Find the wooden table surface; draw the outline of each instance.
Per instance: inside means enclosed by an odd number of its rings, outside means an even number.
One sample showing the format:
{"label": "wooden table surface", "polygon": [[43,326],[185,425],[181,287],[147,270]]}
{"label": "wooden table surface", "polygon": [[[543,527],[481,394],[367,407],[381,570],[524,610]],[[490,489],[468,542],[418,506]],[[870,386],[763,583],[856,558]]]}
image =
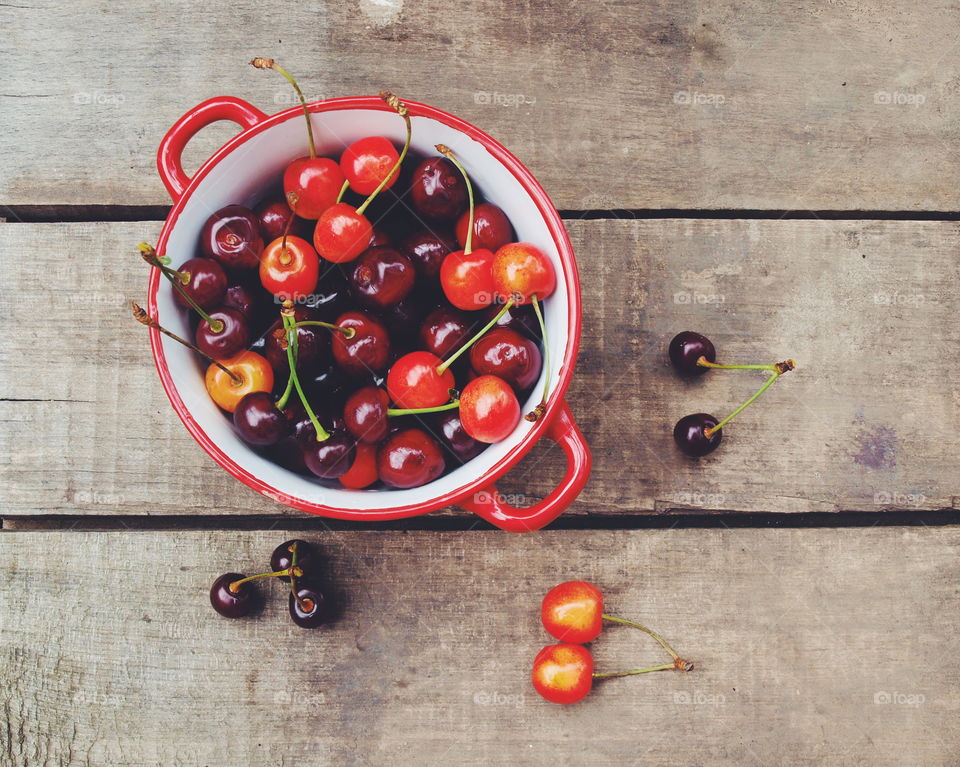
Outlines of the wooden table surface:
{"label": "wooden table surface", "polygon": [[[954,3],[846,2],[435,2],[361,0],[344,3],[101,3],[31,1],[1,5],[0,320],[0,765],[647,765],[955,765],[960,763],[957,590],[960,582],[959,187],[960,13]],[[594,452],[593,477],[577,503],[547,531],[521,536],[501,534],[456,508],[401,523],[350,526],[292,512],[230,479],[189,437],[163,395],[143,332],[127,316],[126,301],[144,296],[147,275],[132,246],[156,238],[170,202],[153,165],[158,140],[186,110],[212,95],[236,94],[270,113],[293,103],[286,83],[245,66],[252,55],[273,55],[298,76],[310,99],[390,90],[458,114],[504,142],[539,177],[563,215],[579,261],[585,310],[582,350],[568,400]],[[550,585],[581,577],[603,586],[610,610],[654,625],[697,663],[695,671],[607,681],[577,707],[548,705],[529,687],[529,661],[548,638],[538,622],[538,602]],[[331,627],[307,633],[289,624],[280,594],[257,619],[229,623],[212,614],[205,594],[213,577],[228,569],[256,569],[277,543],[297,533],[318,544],[343,611]],[[725,412],[760,382],[760,374],[718,375],[684,384],[665,363],[665,343],[683,328],[706,331],[729,359],[796,359],[799,365],[734,425],[719,452],[695,463],[672,446],[672,424],[687,411]],[[530,502],[548,492],[562,474],[563,454],[545,442],[499,485]],[[656,645],[612,628],[595,647],[598,667],[657,660]],[[229,137],[232,128],[218,123],[192,141],[185,156],[192,170]]]}

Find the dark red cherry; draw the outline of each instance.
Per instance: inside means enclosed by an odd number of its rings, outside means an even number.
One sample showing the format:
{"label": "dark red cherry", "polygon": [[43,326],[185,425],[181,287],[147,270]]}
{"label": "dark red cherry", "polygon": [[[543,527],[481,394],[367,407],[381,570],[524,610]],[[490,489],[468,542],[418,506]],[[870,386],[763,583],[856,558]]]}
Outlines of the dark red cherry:
{"label": "dark red cherry", "polygon": [[215,259],[224,267],[232,269],[251,269],[259,267],[259,256],[265,245],[261,235],[259,218],[248,208],[238,205],[230,205],[216,212],[209,217],[203,226],[200,237],[201,248],[206,255]]}
{"label": "dark red cherry", "polygon": [[355,301],[348,282],[341,272],[339,268],[321,263],[321,275],[314,292],[303,301],[303,306],[313,310],[317,313],[317,318],[323,321],[332,322],[339,315],[355,306]]}
{"label": "dark red cherry", "polygon": [[284,235],[294,215],[284,197],[267,198],[257,206],[254,211],[258,218],[264,242],[270,242]]}
{"label": "dark red cherry", "polygon": [[495,328],[487,333],[470,348],[469,355],[471,367],[478,375],[492,375],[500,377],[518,391],[526,390],[535,383],[540,374],[542,361],[539,347],[530,339],[512,330],[505,328]]}
{"label": "dark red cherry", "polygon": [[353,438],[342,432],[332,432],[327,439],[321,442],[314,438],[308,440],[304,446],[304,457],[307,468],[315,475],[324,479],[335,479],[348,471],[354,461],[355,445]]}
{"label": "dark red cherry", "polygon": [[277,408],[272,395],[267,392],[251,392],[242,398],[234,411],[233,418],[234,424],[241,438],[248,444],[264,446],[273,445],[289,434],[290,428],[286,416]]}
{"label": "dark red cherry", "polygon": [[353,338],[347,339],[343,333],[333,333],[331,341],[334,359],[343,371],[355,377],[363,377],[373,373],[380,373],[385,371],[390,361],[390,342],[388,333],[383,324],[371,315],[358,311],[349,311],[339,316],[334,323],[341,327],[349,327],[355,330]]}
{"label": "dark red cherry", "polygon": [[383,310],[396,305],[412,291],[416,276],[413,265],[408,258],[392,248],[379,247],[368,249],[353,262],[349,280],[354,293],[362,305],[375,310]]}
{"label": "dark red cherry", "polygon": [[[218,262],[210,258],[197,257],[189,259],[180,266],[177,271],[188,278],[188,282],[179,284],[192,299],[204,309],[210,309],[222,303],[227,289],[227,277],[223,269]],[[174,290],[174,299],[183,307],[190,307],[189,303],[179,291]]]}
{"label": "dark red cherry", "polygon": [[426,281],[433,283],[439,282],[440,267],[445,257],[456,249],[456,245],[452,238],[442,233],[438,233],[429,229],[421,229],[410,234],[402,241],[399,249],[413,264],[419,276]]}
{"label": "dark red cherry", "polygon": [[[304,449],[314,442],[316,437],[316,431],[311,420],[302,406],[299,402],[290,402],[284,410],[293,436]],[[311,403],[320,424],[329,432],[345,432],[345,426],[340,409]]]}
{"label": "dark red cherry", "polygon": [[718,447],[722,439],[722,429],[714,432],[707,436],[705,431],[716,427],[718,423],[717,419],[707,413],[698,413],[685,416],[678,421],[674,429],[674,439],[681,451],[690,456],[699,457],[706,455]]}
{"label": "dark red cherry", "polygon": [[210,589],[210,601],[213,608],[221,615],[228,618],[240,618],[250,613],[257,604],[256,592],[253,582],[247,582],[239,585],[236,592],[230,590],[230,583],[244,579],[244,575],[237,573],[226,573],[216,579]]}
{"label": "dark red cherry", "polygon": [[[304,573],[301,577],[310,579],[317,575],[316,571],[319,564],[319,557],[314,547],[308,542],[301,539],[292,539],[284,542],[275,548],[270,559],[270,572],[276,572],[284,570],[292,566],[293,562],[292,558],[294,544],[297,549],[297,566],[303,569]],[[289,582],[289,576],[279,576],[279,579],[285,582]]]}
{"label": "dark red cherry", "polygon": [[[500,207],[489,203],[481,203],[474,208],[474,234],[472,242],[472,248],[483,248],[495,251],[503,245],[514,241],[514,233],[512,225],[504,212]],[[469,210],[458,219],[454,232],[461,247],[465,247],[469,216]]]}
{"label": "dark red cherry", "polygon": [[[329,363],[330,337],[332,330],[319,326],[297,327],[297,371],[312,372],[323,368]],[[275,373],[275,378],[278,382],[282,379],[284,386],[289,372],[289,364],[286,346],[286,333],[278,319],[266,335],[263,354],[270,363]],[[319,320],[318,312],[297,305],[294,310],[294,318],[297,322]]]}
{"label": "dark red cherry", "polygon": [[[494,327],[501,328],[508,328],[531,338],[538,342],[541,337],[539,324],[531,303],[512,305],[498,320]],[[499,313],[503,306],[495,303],[483,311],[483,324],[489,322]]]}
{"label": "dark red cherry", "polygon": [[267,447],[264,452],[267,457],[279,465],[293,472],[300,474],[308,474],[303,454],[303,446],[293,437],[286,437],[274,445]]}
{"label": "dark red cherry", "polygon": [[381,247],[392,247],[392,239],[386,230],[382,227],[378,226],[374,226],[368,248]]}
{"label": "dark red cherry", "polygon": [[684,331],[674,336],[669,345],[669,358],[676,369],[680,372],[687,375],[701,375],[709,369],[698,365],[697,360],[704,356],[710,362],[716,362],[716,352],[713,343],[703,335],[692,331]]}
{"label": "dark red cherry", "polygon": [[454,465],[465,463],[480,454],[488,446],[469,436],[464,429],[457,410],[451,410],[436,414],[436,431],[448,453],[452,457],[451,461]]}
{"label": "dark red cherry", "polygon": [[420,347],[442,359],[466,342],[470,337],[470,332],[474,324],[464,312],[450,307],[441,307],[436,309],[427,316],[420,328],[419,337]]}
{"label": "dark red cherry", "polygon": [[346,391],[356,385],[332,360],[328,365],[313,369],[300,376],[301,384],[309,398],[317,398],[323,401],[340,400]]}
{"label": "dark red cherry", "polygon": [[387,393],[382,389],[370,386],[358,389],[347,400],[344,407],[343,417],[347,429],[351,435],[361,442],[369,444],[377,444],[387,436],[389,428],[387,412],[389,405],[389,399]]}
{"label": "dark red cherry", "polygon": [[214,333],[209,323],[205,318],[199,322],[196,333],[196,344],[203,352],[216,359],[224,359],[232,356],[244,349],[249,344],[249,325],[244,315],[233,309],[221,308],[208,313],[211,320],[219,320],[223,325],[222,331]]}
{"label": "dark red cherry", "polygon": [[443,473],[445,465],[442,449],[437,441],[420,428],[410,428],[391,434],[379,449],[377,464],[379,477],[386,484],[395,488],[407,488],[418,487],[434,480]]}
{"label": "dark red cherry", "polygon": [[426,218],[452,221],[468,208],[468,198],[466,184],[462,175],[450,161],[442,157],[432,157],[424,160],[413,171],[411,186],[411,198],[415,210]]}
{"label": "dark red cherry", "polygon": [[379,313],[390,334],[395,351],[412,349],[416,343],[419,328],[432,302],[432,297],[425,295],[425,291],[419,290],[415,287],[414,291],[395,305]]}
{"label": "dark red cherry", "polygon": [[222,303],[225,308],[230,308],[240,312],[251,322],[260,315],[264,305],[263,295],[262,291],[256,291],[244,283],[235,283],[226,288]]}
{"label": "dark red cherry", "polygon": [[297,625],[303,628],[316,628],[329,620],[332,612],[330,602],[325,595],[318,587],[312,585],[298,585],[297,594],[299,601],[295,599],[292,592],[289,596],[289,611],[292,621]]}

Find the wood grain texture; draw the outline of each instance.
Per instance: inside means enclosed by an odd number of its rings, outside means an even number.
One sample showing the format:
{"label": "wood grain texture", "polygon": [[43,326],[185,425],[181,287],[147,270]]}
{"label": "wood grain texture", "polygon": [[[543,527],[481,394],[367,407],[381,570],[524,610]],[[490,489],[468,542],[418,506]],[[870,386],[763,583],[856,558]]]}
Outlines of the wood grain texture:
{"label": "wood grain texture", "polygon": [[[751,0],[556,3],[496,0],[468,3],[361,0],[345,3],[240,2],[174,3],[146,11],[140,3],[114,2],[106,10],[91,0],[64,5],[48,0],[0,6],[0,55],[20,65],[6,69],[0,102],[6,128],[0,138],[0,204],[163,204],[168,198],[153,169],[157,144],[169,126],[196,103],[223,93],[241,96],[270,112],[295,104],[292,92],[281,78],[251,71],[244,63],[257,54],[275,56],[298,75],[309,98],[375,93],[384,88],[453,112],[493,134],[530,166],[560,207],[570,209],[711,208],[957,210],[957,121],[959,73],[956,52],[957,7],[948,1],[841,0],[816,4]],[[194,168],[233,132],[222,124],[199,136],[187,163]]]}
{"label": "wood grain texture", "polygon": [[[569,221],[581,271],[585,309],[583,348],[568,398],[595,455],[593,477],[572,513],[603,514],[720,510],[783,512],[955,508],[960,474],[960,395],[945,352],[958,344],[960,226],[953,223],[780,221]],[[66,514],[283,513],[283,507],[248,490],[215,465],[187,434],[165,399],[153,365],[145,332],[130,319],[125,301],[143,296],[147,272],[131,247],[141,239],[156,238],[157,223],[0,225],[0,263],[7,277],[0,294],[0,324],[6,342],[0,347],[0,482],[3,516]],[[672,426],[681,415],[702,410],[723,417],[758,387],[764,374],[738,371],[710,373],[694,382],[680,380],[666,362],[665,347],[674,332],[699,329],[714,338],[722,359],[766,363],[793,356],[799,365],[729,427],[720,450],[697,463],[679,454],[672,442]],[[564,470],[562,451],[544,440],[502,483],[500,490],[532,500],[548,492]]]}
{"label": "wood grain texture", "polygon": [[[267,608],[259,618],[230,622],[215,615],[206,600],[208,586],[221,571],[257,569],[288,533],[9,533],[0,535],[0,699],[6,727],[0,727],[0,762],[6,765],[320,765],[447,764],[736,765],[956,765],[960,759],[960,674],[951,660],[960,650],[956,609],[960,530],[875,528],[843,530],[716,530],[597,532],[558,531],[523,537],[492,533],[326,533],[306,536],[319,543],[344,610],[335,625],[309,633],[290,624],[281,583],[266,584]],[[539,600],[551,585],[576,576],[603,587],[608,611],[651,624],[697,665],[688,676],[673,672],[600,682],[587,701],[562,708],[541,700],[530,688],[529,669],[534,654],[550,640],[539,623]],[[626,627],[609,627],[593,647],[598,670],[661,662],[666,656],[650,638]]]}

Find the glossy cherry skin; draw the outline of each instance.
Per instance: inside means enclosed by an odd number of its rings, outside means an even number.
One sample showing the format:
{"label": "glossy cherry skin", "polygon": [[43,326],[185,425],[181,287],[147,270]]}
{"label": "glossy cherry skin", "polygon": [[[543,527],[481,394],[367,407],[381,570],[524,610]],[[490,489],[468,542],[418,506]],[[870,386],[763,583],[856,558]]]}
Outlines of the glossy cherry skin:
{"label": "glossy cherry skin", "polygon": [[[360,195],[370,195],[391,172],[399,159],[399,153],[389,140],[380,136],[370,136],[354,142],[341,154],[340,167],[352,190]],[[392,174],[384,187],[388,190],[395,182],[399,175],[399,171]]]}
{"label": "glossy cherry skin", "polygon": [[[198,304],[204,309],[210,309],[222,303],[226,293],[228,282],[226,274],[218,262],[210,258],[199,257],[189,259],[179,266],[177,271],[189,278],[186,284],[180,283],[180,287]],[[178,290],[174,290],[174,300],[183,307],[190,307],[189,303]]]}
{"label": "glossy cherry skin", "polygon": [[234,582],[243,579],[244,575],[237,573],[226,573],[216,579],[210,589],[210,601],[213,608],[222,616],[235,619],[248,615],[257,604],[256,591],[251,581],[240,585],[236,593],[230,590],[229,585]]}
{"label": "glossy cherry skin", "polygon": [[298,585],[297,592],[301,602],[296,601],[292,593],[288,596],[289,606],[289,611],[292,621],[297,625],[303,628],[315,628],[327,622],[331,616],[331,605],[324,593],[317,587],[313,585]]}
{"label": "glossy cherry skin", "polygon": [[[504,212],[500,207],[487,203],[482,203],[474,207],[474,234],[472,242],[472,248],[483,248],[494,251],[515,239],[512,225]],[[459,218],[455,227],[455,233],[461,248],[465,247],[469,218],[469,210]]]}
{"label": "glossy cherry skin", "polygon": [[319,259],[313,247],[307,241],[294,236],[276,238],[266,246],[261,256],[259,271],[260,280],[263,287],[280,301],[287,300],[300,301],[314,293],[319,277]]}
{"label": "glossy cherry skin", "polygon": [[355,307],[356,302],[353,296],[348,281],[337,267],[330,268],[324,261],[321,265],[322,274],[312,295],[308,296],[303,303],[305,307],[315,311],[317,319],[329,322],[333,322],[337,316]]}
{"label": "glossy cherry skin", "polygon": [[281,198],[270,198],[257,205],[254,211],[259,220],[262,234],[265,241],[269,242],[283,235],[288,229],[295,215],[285,200]]}
{"label": "glossy cherry skin", "polygon": [[345,179],[340,166],[331,159],[320,157],[315,158],[303,157],[291,162],[284,171],[283,185],[287,203],[299,217],[313,220],[317,219],[335,203]]}
{"label": "glossy cherry skin", "polygon": [[373,228],[371,238],[368,244],[368,248],[381,247],[392,247],[392,239],[388,232],[381,227],[375,226]]}
{"label": "glossy cherry skin", "polygon": [[418,428],[409,428],[392,433],[380,447],[378,453],[377,467],[379,478],[386,484],[395,488],[407,488],[418,487],[434,480],[443,473],[445,466],[443,453],[439,444],[423,430]]}
{"label": "glossy cherry skin", "polygon": [[411,233],[401,241],[399,250],[410,259],[421,278],[428,282],[435,282],[439,280],[441,267],[446,256],[457,249],[456,244],[451,238],[442,233],[436,233],[427,228]]}
{"label": "glossy cherry skin", "polygon": [[424,160],[414,169],[411,181],[411,200],[416,211],[427,218],[437,220],[455,220],[468,206],[468,197],[466,183],[458,170],[448,159],[441,157],[432,157]]}
{"label": "glossy cherry skin", "polygon": [[364,377],[372,373],[379,373],[386,370],[390,360],[390,342],[388,333],[382,323],[370,315],[359,311],[350,311],[339,316],[334,323],[341,327],[349,327],[355,330],[353,338],[347,339],[343,333],[333,333],[331,341],[334,359],[343,371],[355,377]]}
{"label": "glossy cherry skin", "polygon": [[242,313],[251,324],[259,314],[263,306],[262,292],[252,290],[250,286],[242,282],[230,285],[226,288],[222,302],[223,307],[233,309]]}
{"label": "glossy cherry skin", "polygon": [[368,308],[381,311],[397,305],[401,301],[413,290],[416,277],[415,269],[409,259],[396,250],[386,247],[368,248],[351,264],[352,268],[349,274],[349,281],[354,293],[361,304]]}
{"label": "glossy cherry skin", "polygon": [[483,309],[492,303],[497,291],[492,272],[495,254],[485,249],[477,249],[468,254],[461,250],[450,253],[442,263],[440,275],[441,286],[446,297],[455,307],[466,311]]}
{"label": "glossy cherry skin", "polygon": [[274,374],[269,362],[262,356],[252,351],[244,350],[233,357],[221,360],[222,364],[242,379],[238,384],[218,366],[211,363],[205,372],[205,387],[210,397],[220,408],[232,413],[243,398],[251,392],[270,392],[274,384]]}
{"label": "glossy cherry skin", "polygon": [[387,378],[387,390],[391,399],[398,408],[407,409],[436,407],[450,401],[449,390],[455,387],[454,374],[447,368],[441,375],[436,369],[443,362],[440,358],[426,351],[415,351],[400,357],[390,368]]}
{"label": "glossy cherry skin", "polygon": [[436,420],[436,432],[454,460],[450,461],[455,465],[463,464],[480,454],[488,445],[478,441],[469,436],[464,429],[460,419],[459,413],[457,409],[438,413]]}
{"label": "glossy cherry skin", "polygon": [[380,442],[388,435],[389,425],[387,413],[389,402],[388,394],[378,387],[368,386],[356,390],[347,400],[344,406],[343,418],[347,429],[354,438],[363,443],[376,444]]}
{"label": "glossy cherry skin", "polygon": [[327,439],[321,442],[314,438],[307,440],[304,446],[304,457],[307,468],[315,475],[324,479],[336,479],[347,471],[353,463],[355,448],[355,443],[352,437],[340,432],[333,432]]}
{"label": "glossy cherry skin", "polygon": [[245,348],[249,343],[250,339],[248,322],[245,316],[236,310],[221,308],[207,313],[212,320],[218,320],[224,324],[221,332],[215,333],[206,319],[201,320],[197,328],[195,339],[196,344],[202,351],[215,359],[221,359],[233,356]]}
{"label": "glossy cherry skin", "polygon": [[541,607],[541,619],[546,631],[559,640],[576,644],[589,643],[598,637],[602,630],[602,619],[604,602],[602,592],[594,585],[585,581],[568,581],[552,588],[544,597]]}
{"label": "glossy cherry skin", "polygon": [[313,238],[315,249],[322,258],[335,263],[343,263],[353,260],[366,250],[373,234],[373,228],[369,220],[349,204],[340,202],[328,208],[318,219]]}
{"label": "glossy cherry skin", "polygon": [[[303,569],[304,573],[301,577],[310,578],[316,575],[319,563],[319,557],[314,547],[308,542],[301,539],[292,539],[284,542],[275,548],[271,555],[270,562],[270,572],[282,571],[292,566],[293,547],[296,543],[297,551],[297,566]],[[278,576],[283,582],[289,582],[289,576]]]}
{"label": "glossy cherry skin", "polygon": [[472,369],[479,375],[495,375],[506,381],[518,392],[527,389],[535,383],[541,372],[541,355],[539,347],[530,339],[512,330],[503,328],[495,328],[482,337],[470,348],[469,357]]}
{"label": "glossy cherry skin", "polygon": [[716,351],[714,345],[707,337],[692,331],[683,331],[675,336],[670,342],[668,352],[670,360],[677,371],[686,375],[700,375],[706,372],[708,368],[700,366],[696,363],[701,357],[705,357],[709,362],[716,362]]}
{"label": "glossy cherry skin", "polygon": [[561,704],[571,704],[583,699],[592,689],[594,666],[592,656],[588,649],[579,644],[561,643],[544,647],[535,658],[532,671],[532,682],[536,691],[548,701]]}
{"label": "glossy cherry skin", "polygon": [[[318,370],[326,365],[329,360],[332,330],[319,326],[304,326],[296,328],[297,338],[296,366],[298,372],[303,371],[307,373]],[[264,355],[269,361],[278,377],[283,378],[289,373],[289,359],[286,347],[287,333],[277,319],[265,337]],[[296,322],[300,322],[318,319],[316,312],[296,305],[293,317]]]}
{"label": "glossy cherry skin", "polygon": [[216,259],[224,268],[241,270],[257,268],[263,245],[259,219],[253,211],[241,205],[229,205],[211,215],[204,224],[200,237],[200,246],[206,256]]}
{"label": "glossy cherry skin", "polygon": [[491,266],[491,272],[496,291],[502,302],[511,298],[518,303],[528,303],[535,294],[539,300],[543,300],[553,293],[556,287],[556,273],[552,263],[543,251],[532,243],[508,243],[498,249]]}
{"label": "glossy cherry skin", "polygon": [[244,396],[237,405],[233,414],[234,424],[241,438],[248,444],[262,446],[273,445],[289,434],[289,426],[283,413],[277,409],[272,394],[265,392],[253,392]]}
{"label": "glossy cherry skin", "polygon": [[680,450],[691,457],[701,457],[707,455],[718,447],[722,439],[722,429],[711,433],[709,437],[705,435],[705,430],[715,428],[719,422],[714,416],[704,413],[698,413],[685,416],[678,421],[674,429],[674,439]]}
{"label": "glossy cherry skin", "polygon": [[429,314],[421,325],[418,338],[422,348],[442,359],[458,348],[470,338],[470,332],[474,323],[461,311],[448,307],[440,307]]}
{"label": "glossy cherry skin", "polygon": [[312,368],[300,377],[301,383],[308,398],[318,398],[322,401],[341,401],[344,393],[356,386],[355,382],[348,376],[331,360],[330,364]]}
{"label": "glossy cherry skin", "polygon": [[[539,342],[541,335],[538,321],[531,304],[514,304],[497,320],[495,328],[508,328]],[[486,324],[497,316],[504,307],[499,304],[494,304],[484,311],[482,324]]]}
{"label": "glossy cherry skin", "polygon": [[501,441],[507,437],[519,423],[521,415],[519,401],[509,384],[502,379],[492,375],[483,375],[468,382],[461,393],[460,406],[460,418],[464,429],[473,439],[486,443],[493,443]]}
{"label": "glossy cherry skin", "polygon": [[347,472],[339,477],[340,483],[345,487],[352,489],[362,489],[368,487],[378,481],[377,464],[377,457],[378,449],[376,445],[363,443],[358,443],[353,464]]}

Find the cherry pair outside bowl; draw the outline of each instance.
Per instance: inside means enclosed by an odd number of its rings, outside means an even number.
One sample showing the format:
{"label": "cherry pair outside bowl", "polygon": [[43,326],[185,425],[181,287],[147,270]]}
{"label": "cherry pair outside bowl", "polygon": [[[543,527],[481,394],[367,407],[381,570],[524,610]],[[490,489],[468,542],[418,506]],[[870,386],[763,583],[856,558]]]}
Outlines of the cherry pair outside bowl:
{"label": "cherry pair outside bowl", "polygon": [[[518,240],[535,243],[551,258],[558,275],[557,291],[543,304],[550,347],[550,392],[545,416],[534,424],[523,419],[508,438],[429,484],[412,489],[360,491],[330,488],[288,470],[257,454],[237,437],[231,422],[208,396],[204,384],[205,364],[191,351],[151,329],[151,345],[160,378],[173,407],[191,434],[215,461],[249,487],[285,505],[325,517],[376,521],[415,516],[456,504],[475,513],[500,528],[518,532],[538,529],[555,519],[572,503],[588,479],[591,460],[589,450],[563,397],[574,370],[581,329],[581,309],[578,275],[572,248],[557,211],[534,176],[500,144],[470,124],[430,106],[406,101],[413,122],[412,149],[433,157],[436,143],[447,144],[464,164],[473,182],[489,201],[503,208],[514,226]],[[175,204],[161,231],[157,251],[171,257],[173,267],[195,254],[202,226],[211,214],[230,203],[252,206],[279,181],[288,162],[309,153],[302,109],[297,107],[269,116],[239,98],[217,97],[192,108],[169,130],[158,148],[158,171]],[[400,145],[406,136],[401,117],[374,96],[325,100],[309,104],[318,154],[337,157],[348,144],[364,136],[381,135]],[[547,497],[527,508],[515,508],[497,491],[495,481],[513,467],[543,435],[557,442],[567,456],[567,470],[561,482]],[[190,178],[182,169],[181,154],[189,139],[206,126],[221,119],[238,123],[243,130],[221,148]],[[149,314],[172,332],[191,337],[187,314],[174,302],[172,286],[152,269],[148,294]],[[543,390],[545,370],[522,410],[526,413],[536,405]]]}

